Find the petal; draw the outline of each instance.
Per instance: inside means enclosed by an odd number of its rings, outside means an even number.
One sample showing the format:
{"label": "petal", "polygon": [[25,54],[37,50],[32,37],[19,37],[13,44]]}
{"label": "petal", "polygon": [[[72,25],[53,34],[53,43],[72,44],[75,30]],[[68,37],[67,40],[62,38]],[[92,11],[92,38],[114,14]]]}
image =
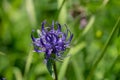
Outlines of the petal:
{"label": "petal", "polygon": [[66,24],[65,23],[66,31],[65,35],[67,38],[69,30]]}
{"label": "petal", "polygon": [[40,39],[40,42],[43,48],[44,47],[46,49],[52,48],[50,47],[53,46],[49,43],[44,42],[43,39]]}
{"label": "petal", "polygon": [[40,53],[44,51],[40,50],[36,47],[34,47],[35,52],[36,52]]}
{"label": "petal", "polygon": [[73,34],[71,34],[69,40],[68,40],[70,43],[73,37]]}
{"label": "petal", "polygon": [[53,41],[53,43],[56,43],[58,40],[58,36],[54,34],[52,35]]}
{"label": "petal", "polygon": [[51,30],[54,30],[54,21],[52,21],[52,25]]}
{"label": "petal", "polygon": [[45,47],[45,43],[44,43],[42,38],[41,37],[40,42],[43,47]]}
{"label": "petal", "polygon": [[46,49],[46,57],[49,58],[52,53],[52,49]]}
{"label": "petal", "polygon": [[73,37],[73,35],[69,29],[68,30],[66,23],[65,25],[67,30],[66,37],[68,36],[68,31],[70,33],[70,37],[68,41],[68,42],[72,42],[71,41]]}
{"label": "petal", "polygon": [[58,40],[56,47],[55,45],[57,51],[61,51],[65,50],[64,42],[60,39],[59,38],[59,42]]}
{"label": "petal", "polygon": [[43,51],[35,49],[34,48],[35,52],[41,53],[42,51],[43,53]]}
{"label": "petal", "polygon": [[47,42],[51,43],[53,40],[50,34],[46,34],[45,38]]}
{"label": "petal", "polygon": [[50,55],[52,53],[52,49],[49,49],[47,54]]}
{"label": "petal", "polygon": [[58,28],[57,31],[57,32],[61,32],[61,25],[58,23],[56,23]]}
{"label": "petal", "polygon": [[56,43],[58,40],[58,36],[54,33],[49,33],[48,35],[51,40],[50,39],[51,42],[49,43]]}
{"label": "petal", "polygon": [[32,30],[31,36],[33,43],[35,40],[35,39],[33,35],[34,30]]}
{"label": "petal", "polygon": [[52,45],[47,43],[46,45],[45,43],[45,48],[47,49],[51,49],[52,47]]}
{"label": "petal", "polygon": [[65,39],[67,38],[65,33],[62,33],[61,36],[61,40],[63,41],[67,40]]}
{"label": "petal", "polygon": [[44,21],[42,22],[42,26],[41,30],[43,35],[47,34],[46,33],[44,25],[46,24],[46,21]]}
{"label": "petal", "polygon": [[37,37],[33,43],[35,46],[41,47],[40,39],[38,38]]}

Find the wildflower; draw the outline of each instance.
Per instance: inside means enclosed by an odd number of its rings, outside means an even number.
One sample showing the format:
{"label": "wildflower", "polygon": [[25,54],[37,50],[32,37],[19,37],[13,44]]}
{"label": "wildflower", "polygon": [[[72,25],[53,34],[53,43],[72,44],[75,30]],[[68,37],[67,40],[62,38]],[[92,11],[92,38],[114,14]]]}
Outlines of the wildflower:
{"label": "wildflower", "polygon": [[[33,35],[33,31],[31,35],[31,36],[34,47],[35,52],[42,53],[40,52],[44,52],[45,54],[45,60],[51,59],[56,60],[54,59],[62,57],[63,52],[67,49],[65,48],[68,48],[73,37],[73,35],[67,27],[65,24],[65,26],[66,32],[62,32],[62,26],[58,23],[56,23],[54,26],[54,21],[53,21],[51,26],[47,27],[45,27],[46,21],[43,21],[41,27],[41,28],[38,35],[39,35],[38,38],[35,38]],[[57,26],[57,29],[55,29],[55,25]],[[69,35],[69,39],[68,37]]]}
{"label": "wildflower", "polygon": [[83,16],[82,18],[81,16],[80,23],[80,27],[81,29],[85,27],[87,24],[87,18]]}

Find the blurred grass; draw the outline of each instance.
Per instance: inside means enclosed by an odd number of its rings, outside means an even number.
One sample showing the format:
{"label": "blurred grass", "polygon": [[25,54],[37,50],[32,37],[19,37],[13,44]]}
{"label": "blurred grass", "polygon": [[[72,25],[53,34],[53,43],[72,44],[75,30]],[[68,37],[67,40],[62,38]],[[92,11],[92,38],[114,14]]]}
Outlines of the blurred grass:
{"label": "blurred grass", "polygon": [[24,76],[25,80],[27,80],[26,77],[28,73],[32,62],[33,54],[33,50],[32,49],[34,48],[30,48],[29,52],[30,51],[28,54],[28,56],[26,60],[25,71]]}
{"label": "blurred grass", "polygon": [[[58,77],[59,80],[62,80],[64,76],[69,62],[70,56],[66,57],[68,58],[65,58],[64,62],[62,64]],[[69,52],[69,53],[71,56],[75,55],[78,51],[85,47],[86,44],[83,42],[78,45],[72,48],[71,49]]]}
{"label": "blurred grass", "polygon": [[[32,53],[31,49],[29,50],[32,44],[31,41],[30,35],[33,28],[38,30],[41,26],[41,22],[46,19],[49,24],[51,24],[53,19],[54,20],[55,20],[62,24],[67,24],[69,28],[74,35],[71,46],[69,52],[64,52],[70,54],[70,56],[66,57],[63,62],[64,63],[57,62],[57,68],[59,75],[59,79],[62,80],[85,80],[89,73],[91,69],[92,64],[98,59],[99,55],[105,44],[107,39],[111,32],[115,23],[120,15],[120,8],[119,10],[120,5],[120,1],[118,0],[64,0],[1,0],[0,5],[0,78],[2,77],[7,79],[8,80],[24,80],[22,79],[31,80],[52,80],[52,78],[49,74],[45,65],[43,62],[44,58],[44,54],[43,53],[39,54],[36,53]],[[120,79],[119,74],[120,76],[120,62],[119,64],[120,58],[119,59],[120,49],[120,28],[115,31],[115,35],[112,38],[106,50],[105,48],[105,54],[102,60],[100,61],[91,78],[93,80],[118,80]],[[81,23],[82,17],[86,17],[85,18],[87,22],[87,25],[82,28],[81,27]],[[120,25],[120,23],[118,23],[118,28]]]}
{"label": "blurred grass", "polygon": [[20,69],[15,67],[13,70],[14,70],[14,75],[15,73],[16,80],[23,80],[22,74]]}
{"label": "blurred grass", "polygon": [[5,55],[5,53],[1,52],[0,51],[0,55]]}
{"label": "blurred grass", "polygon": [[112,38],[113,38],[113,34],[114,36],[117,29],[118,29],[118,25],[120,20],[120,17],[118,17],[118,20],[117,20],[115,25],[112,30],[108,38],[108,39],[105,44],[102,50],[101,51],[100,55],[97,59],[95,63],[93,65],[89,74],[87,78],[87,80],[91,80],[92,74],[93,76],[94,71],[101,60],[104,56],[105,55],[105,51],[106,51],[109,45]]}

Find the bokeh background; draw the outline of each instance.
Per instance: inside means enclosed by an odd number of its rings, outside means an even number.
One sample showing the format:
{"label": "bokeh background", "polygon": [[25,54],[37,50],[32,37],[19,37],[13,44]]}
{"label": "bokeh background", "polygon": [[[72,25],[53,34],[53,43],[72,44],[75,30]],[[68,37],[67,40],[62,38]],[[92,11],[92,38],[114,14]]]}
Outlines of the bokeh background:
{"label": "bokeh background", "polygon": [[[38,54],[34,52],[33,53],[33,48],[32,44],[31,37],[30,37],[32,29],[40,29],[41,27],[41,23],[44,19],[45,20],[50,24],[51,24],[53,20],[59,22],[63,27],[65,23],[66,24],[74,35],[71,45],[70,49],[69,49],[64,53],[71,55],[67,57],[66,57],[63,62],[57,62],[57,71],[59,78],[59,80],[120,80],[120,23],[118,19],[120,15],[120,1],[118,0],[0,0],[0,79],[4,78],[7,80],[53,80],[48,71],[45,64],[44,63],[44,54],[42,53]],[[118,27],[114,30],[112,29],[116,27],[117,26]],[[93,67],[97,62],[96,67]],[[94,69],[93,73],[90,72]]]}

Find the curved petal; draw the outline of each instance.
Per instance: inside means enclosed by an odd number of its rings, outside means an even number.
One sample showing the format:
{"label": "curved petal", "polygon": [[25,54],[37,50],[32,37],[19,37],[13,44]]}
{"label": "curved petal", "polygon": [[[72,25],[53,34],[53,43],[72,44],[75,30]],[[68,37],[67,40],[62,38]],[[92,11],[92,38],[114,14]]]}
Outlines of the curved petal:
{"label": "curved petal", "polygon": [[52,49],[46,49],[46,57],[49,58],[52,53]]}
{"label": "curved petal", "polygon": [[73,37],[73,34],[71,34],[69,40],[68,40],[70,43]]}
{"label": "curved petal", "polygon": [[36,52],[40,53],[44,51],[40,50],[36,47],[34,47],[35,52]]}
{"label": "curved petal", "polygon": [[54,34],[53,36],[52,34],[53,42],[54,43],[56,43],[58,40],[58,36]]}
{"label": "curved petal", "polygon": [[47,34],[46,34],[45,38],[47,42],[50,42],[50,44],[53,40],[51,36]]}
{"label": "curved petal", "polygon": [[73,37],[73,35],[69,29],[68,30],[66,23],[65,25],[67,30],[66,37],[68,36],[68,31],[70,33],[70,37],[68,41],[71,42],[71,41]]}
{"label": "curved petal", "polygon": [[35,38],[37,39],[32,43],[36,46],[41,47],[42,46],[40,42],[40,39],[39,38]]}
{"label": "curved petal", "polygon": [[61,32],[61,25],[58,23],[56,23],[58,28],[57,31],[57,32]]}
{"label": "curved petal", "polygon": [[69,30],[66,24],[65,23],[66,31],[65,35],[67,38]]}
{"label": "curved petal", "polygon": [[52,30],[54,30],[54,21],[52,21],[51,31]]}
{"label": "curved petal", "polygon": [[35,42],[35,39],[33,35],[34,30],[32,30],[31,37],[33,42]]}
{"label": "curved petal", "polygon": [[46,24],[46,21],[44,21],[42,22],[42,26],[41,30],[43,35],[47,34],[46,33],[44,25]]}
{"label": "curved petal", "polygon": [[67,36],[66,35],[65,33],[62,33],[62,38],[61,36],[62,41],[66,41]]}
{"label": "curved petal", "polygon": [[42,39],[40,39],[40,42],[43,47],[45,47],[45,45]]}

